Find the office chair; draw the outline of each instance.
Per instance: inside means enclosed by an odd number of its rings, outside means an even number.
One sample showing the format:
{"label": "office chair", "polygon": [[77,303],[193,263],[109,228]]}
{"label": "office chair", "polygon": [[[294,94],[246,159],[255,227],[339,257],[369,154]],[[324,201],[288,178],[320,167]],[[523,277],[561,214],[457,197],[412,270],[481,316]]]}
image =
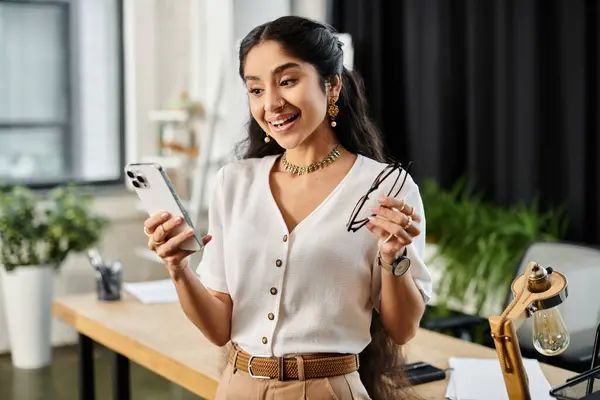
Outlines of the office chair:
{"label": "office chair", "polygon": [[[589,369],[592,357],[595,332],[600,320],[600,248],[591,247],[586,245],[564,242],[534,242],[526,250],[515,271],[515,278],[522,274],[530,261],[535,261],[546,267],[550,267],[564,274],[568,281],[568,299],[558,307],[570,334],[571,342],[566,351],[560,355],[550,357],[542,355],[534,349],[532,340],[533,328],[533,319],[529,318],[517,332],[523,357],[535,358],[542,362],[577,372],[582,372]],[[460,315],[422,321],[423,328],[444,332],[455,332],[457,336],[468,339],[472,338],[475,328],[489,332],[488,320],[477,316]],[[508,287],[505,307],[511,302],[512,294]],[[483,343],[493,348],[493,342],[489,340]]]}
{"label": "office chair", "polygon": [[[534,261],[546,267],[551,267],[565,275],[568,282],[568,297],[566,301],[557,306],[563,318],[571,339],[569,347],[562,354],[550,357],[539,354],[534,348],[532,339],[533,329],[533,319],[529,317],[517,333],[522,353],[524,357],[536,358],[540,361],[577,372],[582,372],[590,368],[592,357],[595,334],[600,320],[600,249],[581,244],[562,242],[535,242],[528,247],[517,269],[515,276],[523,274],[529,262]],[[506,305],[513,296],[509,293]]]}

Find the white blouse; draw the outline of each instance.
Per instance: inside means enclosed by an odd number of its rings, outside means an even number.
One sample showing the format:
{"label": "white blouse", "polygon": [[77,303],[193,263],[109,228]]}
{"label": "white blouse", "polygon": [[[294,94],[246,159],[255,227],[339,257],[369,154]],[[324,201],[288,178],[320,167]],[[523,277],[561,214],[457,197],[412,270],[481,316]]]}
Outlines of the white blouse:
{"label": "white blouse", "polygon": [[[269,174],[278,156],[236,161],[219,169],[209,208],[209,233],[213,238],[205,248],[197,273],[205,287],[230,294],[233,301],[231,340],[252,355],[275,356],[324,352],[335,353],[360,353],[370,342],[371,310],[379,308],[381,285],[381,269],[374,264],[378,248],[378,239],[364,227],[356,232],[347,232],[346,224],[359,198],[367,192],[376,177],[386,165],[359,155],[352,168],[327,198],[290,233],[270,190]],[[399,198],[406,197],[407,201],[423,219],[419,226],[421,233],[407,248],[407,255],[411,260],[410,273],[427,302],[432,290],[431,277],[423,260],[425,248],[425,221],[422,202],[417,185],[409,175]],[[371,193],[365,207],[375,206],[380,193]],[[385,190],[385,181],[378,191]]]}

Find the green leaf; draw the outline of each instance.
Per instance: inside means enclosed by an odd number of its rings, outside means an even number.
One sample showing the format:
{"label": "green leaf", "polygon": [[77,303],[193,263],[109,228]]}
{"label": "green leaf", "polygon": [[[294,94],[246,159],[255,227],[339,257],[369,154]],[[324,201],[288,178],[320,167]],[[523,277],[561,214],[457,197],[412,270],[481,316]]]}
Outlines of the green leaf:
{"label": "green leaf", "polygon": [[108,219],[92,214],[90,210],[91,196],[78,190],[74,186],[66,185],[55,188],[44,195],[25,187],[16,186],[9,190],[0,190],[0,262],[8,271],[20,266],[48,264],[58,268],[70,253],[84,251],[98,242],[108,223]]}
{"label": "green leaf", "polygon": [[528,245],[534,241],[545,240],[559,240],[563,238],[568,225],[563,206],[544,211],[540,209],[537,199],[528,204],[522,202],[509,206],[503,206],[483,201],[481,197],[467,183],[466,178],[461,178],[449,189],[445,190],[432,180],[426,180],[420,185],[427,224],[427,239],[436,243],[438,248],[438,256],[443,259],[446,266],[442,280],[437,284],[438,295],[442,304],[452,301],[463,305],[471,300],[465,296],[473,296],[479,313],[490,299],[500,298],[508,291],[519,261]]}

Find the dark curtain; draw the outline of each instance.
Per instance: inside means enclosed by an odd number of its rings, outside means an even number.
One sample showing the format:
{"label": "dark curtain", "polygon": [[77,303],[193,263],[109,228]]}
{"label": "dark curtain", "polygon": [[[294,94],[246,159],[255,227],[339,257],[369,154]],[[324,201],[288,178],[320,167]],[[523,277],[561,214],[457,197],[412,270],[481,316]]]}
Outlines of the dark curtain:
{"label": "dark curtain", "polygon": [[599,99],[600,15],[599,2],[590,0],[393,0],[332,0],[332,24],[338,31],[352,34],[355,54],[354,68],[362,74],[367,88],[372,114],[383,131],[392,154],[400,160],[413,160],[416,180],[428,176],[447,188],[462,176],[487,199],[503,205],[538,198],[542,207],[561,205],[565,207],[570,223],[567,239],[600,244],[600,103]]}

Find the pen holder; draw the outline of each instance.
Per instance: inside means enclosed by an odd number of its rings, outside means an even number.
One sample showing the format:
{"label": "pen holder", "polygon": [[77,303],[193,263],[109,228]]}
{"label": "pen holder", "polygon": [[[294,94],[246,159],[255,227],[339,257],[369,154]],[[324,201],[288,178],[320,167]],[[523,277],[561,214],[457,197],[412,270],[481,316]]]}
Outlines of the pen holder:
{"label": "pen holder", "polygon": [[600,324],[598,324],[592,351],[592,359],[590,369],[569,379],[563,384],[554,388],[549,392],[551,396],[559,400],[589,400],[600,399]]}
{"label": "pen holder", "polygon": [[580,374],[568,380],[563,384],[558,387],[554,388],[549,392],[551,396],[559,400],[596,400],[600,398],[600,367],[595,368]]}
{"label": "pen holder", "polygon": [[102,265],[96,267],[95,276],[98,301],[115,301],[120,300],[121,296],[122,272],[120,265],[120,263],[116,262],[108,266]]}

